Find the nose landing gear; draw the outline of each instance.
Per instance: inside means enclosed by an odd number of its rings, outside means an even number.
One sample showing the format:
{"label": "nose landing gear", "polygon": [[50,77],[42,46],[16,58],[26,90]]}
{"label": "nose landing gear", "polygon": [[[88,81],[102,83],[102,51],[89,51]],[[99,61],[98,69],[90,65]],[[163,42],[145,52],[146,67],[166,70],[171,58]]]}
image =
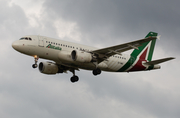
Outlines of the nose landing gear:
{"label": "nose landing gear", "polygon": [[35,61],[35,64],[32,65],[33,68],[37,68],[38,67],[37,63],[39,58],[36,54],[34,57]]}

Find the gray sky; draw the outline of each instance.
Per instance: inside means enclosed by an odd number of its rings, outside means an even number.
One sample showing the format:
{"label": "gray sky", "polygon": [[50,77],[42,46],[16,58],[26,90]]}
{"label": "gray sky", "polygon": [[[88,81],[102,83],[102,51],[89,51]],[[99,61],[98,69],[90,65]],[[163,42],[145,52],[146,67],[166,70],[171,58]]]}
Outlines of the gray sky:
{"label": "gray sky", "polygon": [[[78,118],[117,118],[121,117],[126,118],[180,118],[180,92],[179,65],[180,61],[179,58],[180,42],[179,38],[180,28],[180,15],[179,0],[152,0],[146,2],[142,0],[125,1],[111,0],[58,0],[0,0],[0,27],[1,37],[0,41],[1,45],[0,50],[1,57],[0,66],[0,116],[4,118],[37,118],[41,117],[46,118],[56,118],[60,117],[65,118],[69,118],[73,117]],[[13,41],[17,40],[24,35],[42,35],[55,38],[102,48],[103,47],[115,45],[142,38],[150,31],[158,32],[161,36],[161,40],[157,41],[153,59],[162,58],[172,56],[177,59],[162,64],[161,70],[147,72],[129,73],[111,73],[103,72],[100,76],[94,77],[91,71],[85,71],[76,72],[80,79],[78,83],[72,84],[69,79],[73,73],[53,75],[43,75],[38,70],[31,67],[34,62],[33,58],[19,53],[12,49],[11,45]],[[47,60],[40,59],[39,62]]]}

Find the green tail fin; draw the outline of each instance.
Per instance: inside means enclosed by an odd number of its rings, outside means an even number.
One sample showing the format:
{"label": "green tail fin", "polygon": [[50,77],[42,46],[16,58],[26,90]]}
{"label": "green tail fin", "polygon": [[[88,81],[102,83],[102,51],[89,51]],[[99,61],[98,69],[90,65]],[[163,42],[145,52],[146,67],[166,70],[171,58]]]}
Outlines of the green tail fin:
{"label": "green tail fin", "polygon": [[[146,53],[146,60],[151,61],[152,59],[153,54],[156,41],[156,39],[145,43],[144,42],[142,46],[138,47],[138,51],[136,48],[131,54],[131,56],[135,58],[135,60],[138,56],[139,55],[143,53],[144,51],[148,51],[144,53]],[[159,34],[154,32],[149,32],[145,38],[152,36],[156,36]]]}

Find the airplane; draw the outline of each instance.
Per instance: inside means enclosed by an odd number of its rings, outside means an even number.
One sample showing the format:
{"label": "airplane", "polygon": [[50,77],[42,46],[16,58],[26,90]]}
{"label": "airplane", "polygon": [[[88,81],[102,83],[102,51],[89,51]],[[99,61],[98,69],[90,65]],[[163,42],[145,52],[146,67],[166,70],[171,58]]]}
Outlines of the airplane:
{"label": "airplane", "polygon": [[[149,32],[145,38],[138,40],[122,44],[104,48],[100,49],[93,47],[65,41],[37,35],[32,35],[24,36],[18,40],[17,40],[12,43],[12,47],[17,51],[24,54],[34,57],[35,62],[31,67],[35,68],[39,67],[39,71],[44,74],[48,74],[67,73],[68,70],[74,74],[70,79],[71,83],[78,82],[79,78],[75,73],[76,69],[78,72],[80,69],[91,70],[94,76],[101,74],[102,71],[113,72],[126,72],[145,71],[149,70],[160,69],[161,66],[157,64],[159,64],[176,58],[172,57],[156,60],[152,61],[152,58],[156,41],[156,40],[160,38],[156,32]],[[40,62],[39,65],[37,64],[39,58],[50,60],[53,62]],[[128,55],[123,53],[124,52],[133,49],[132,53]]]}

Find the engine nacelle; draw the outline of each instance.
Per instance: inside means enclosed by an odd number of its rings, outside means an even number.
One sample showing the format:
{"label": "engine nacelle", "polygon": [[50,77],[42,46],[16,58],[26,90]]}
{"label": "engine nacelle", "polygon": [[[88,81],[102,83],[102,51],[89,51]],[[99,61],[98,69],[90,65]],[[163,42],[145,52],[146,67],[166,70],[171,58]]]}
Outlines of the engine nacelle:
{"label": "engine nacelle", "polygon": [[44,74],[54,74],[58,73],[59,70],[57,65],[53,63],[49,62],[41,62],[39,65],[39,71]]}
{"label": "engine nacelle", "polygon": [[91,54],[86,52],[73,50],[71,53],[71,57],[73,61],[82,62],[91,62],[92,60],[93,59]]}

